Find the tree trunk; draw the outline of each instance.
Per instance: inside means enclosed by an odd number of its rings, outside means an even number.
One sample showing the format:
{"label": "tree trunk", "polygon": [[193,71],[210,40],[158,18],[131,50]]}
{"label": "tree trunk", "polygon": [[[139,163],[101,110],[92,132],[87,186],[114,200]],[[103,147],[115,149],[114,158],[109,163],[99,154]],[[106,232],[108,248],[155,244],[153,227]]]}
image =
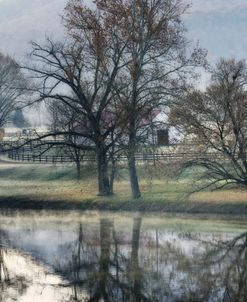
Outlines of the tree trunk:
{"label": "tree trunk", "polygon": [[132,117],[130,121],[129,143],[128,150],[128,164],[130,180],[132,193],[132,197],[135,199],[139,198],[141,195],[139,187],[138,177],[137,173],[136,164],[135,154],[136,148],[136,132],[135,119]]}
{"label": "tree trunk", "polygon": [[139,198],[141,195],[139,187],[139,185],[137,173],[136,167],[135,156],[134,152],[129,152],[128,161],[129,172],[131,187],[132,193],[132,197],[135,199]]}
{"label": "tree trunk", "polygon": [[81,167],[80,160],[77,160],[76,163],[77,178],[77,180],[80,180],[81,178]]}
{"label": "tree trunk", "polygon": [[111,168],[109,180],[110,182],[110,189],[112,195],[113,193],[113,189],[115,177],[116,169],[116,159],[114,157],[115,151],[115,147],[114,134],[112,131],[111,136],[111,141],[112,145],[110,153],[110,156]]}
{"label": "tree trunk", "polygon": [[113,189],[115,177],[116,170],[115,161],[113,158],[111,162],[111,166],[110,181],[109,185],[110,187],[110,191],[112,195],[113,193]]}
{"label": "tree trunk", "polygon": [[107,196],[112,195],[112,191],[111,191],[109,178],[108,173],[108,164],[106,151],[101,147],[100,147],[98,148],[97,149],[97,160],[98,180],[98,195],[101,196]]}

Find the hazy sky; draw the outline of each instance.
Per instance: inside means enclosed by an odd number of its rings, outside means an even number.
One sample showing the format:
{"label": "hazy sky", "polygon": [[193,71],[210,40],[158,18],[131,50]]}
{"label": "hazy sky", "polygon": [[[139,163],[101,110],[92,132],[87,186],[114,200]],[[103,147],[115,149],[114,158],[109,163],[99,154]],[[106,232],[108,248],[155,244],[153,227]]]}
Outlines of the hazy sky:
{"label": "hazy sky", "polygon": [[[247,36],[246,32],[247,26],[247,0],[191,0],[192,7],[185,17],[185,22],[188,29],[188,36],[195,41],[199,40],[201,45],[207,49],[209,53],[209,59],[214,60],[221,56],[236,56],[240,58],[247,58]],[[45,34],[55,37],[61,35],[63,29],[60,23],[60,16],[67,0],[0,0],[0,48],[2,52],[14,55],[16,59],[20,59],[24,54],[30,50],[29,40],[36,40],[42,40]]]}
{"label": "hazy sky", "polygon": [[[193,6],[184,17],[185,24],[188,30],[188,37],[195,43],[199,40],[201,46],[208,50],[208,60],[213,63],[221,56],[227,57],[232,56],[247,59],[247,36],[246,32],[247,26],[247,0],[191,0]],[[63,33],[63,29],[60,22],[62,13],[67,0],[0,0],[0,50],[5,54],[9,54],[17,60],[22,60],[31,49],[29,42],[32,40],[41,42],[46,35],[59,39]],[[204,72],[199,87],[204,88],[207,84],[207,77]],[[30,113],[30,119],[32,116],[37,123],[37,114]],[[40,124],[44,123],[43,118],[43,114],[39,113]]]}
{"label": "hazy sky", "polygon": [[242,58],[247,59],[247,36],[246,32],[247,26],[247,0],[193,0],[193,5],[191,10],[191,14],[187,15],[185,19],[188,30],[189,37],[199,40],[201,45],[207,49],[209,53],[209,59],[216,59],[222,56],[234,56],[238,58]]}
{"label": "hazy sky", "polygon": [[29,42],[32,40],[36,41],[44,38],[45,34],[55,36],[62,31],[59,14],[61,15],[66,1],[64,0],[0,0],[0,48],[2,52],[12,54],[16,59],[22,57],[26,52],[30,51],[30,46]]}

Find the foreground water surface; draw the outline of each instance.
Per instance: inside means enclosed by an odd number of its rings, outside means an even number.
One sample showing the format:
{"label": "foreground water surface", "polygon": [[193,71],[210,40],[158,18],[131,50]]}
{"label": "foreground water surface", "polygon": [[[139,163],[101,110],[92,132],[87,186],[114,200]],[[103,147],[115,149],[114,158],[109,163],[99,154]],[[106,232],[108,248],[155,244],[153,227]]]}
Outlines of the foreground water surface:
{"label": "foreground water surface", "polygon": [[242,302],[247,301],[247,222],[243,220],[181,217],[130,214],[122,213],[101,214],[94,212],[83,213],[71,212],[60,213],[50,212],[10,212],[0,214],[0,301],[36,302],[43,301],[49,302],[86,301],[125,301],[132,302],[145,301],[170,302],[231,301]]}

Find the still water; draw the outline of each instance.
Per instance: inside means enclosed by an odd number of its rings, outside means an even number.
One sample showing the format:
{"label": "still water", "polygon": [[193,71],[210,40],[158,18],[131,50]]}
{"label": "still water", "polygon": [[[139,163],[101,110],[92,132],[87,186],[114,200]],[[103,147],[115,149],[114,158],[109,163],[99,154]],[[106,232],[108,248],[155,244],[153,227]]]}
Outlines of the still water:
{"label": "still water", "polygon": [[11,301],[26,302],[113,301],[120,301],[137,302],[141,301],[192,302],[208,301],[241,302],[247,302],[247,220],[235,220],[212,218],[202,218],[146,215],[130,214],[101,214],[94,212],[81,213],[75,212],[58,213],[52,212],[8,212],[0,214],[0,301],[7,302]]}

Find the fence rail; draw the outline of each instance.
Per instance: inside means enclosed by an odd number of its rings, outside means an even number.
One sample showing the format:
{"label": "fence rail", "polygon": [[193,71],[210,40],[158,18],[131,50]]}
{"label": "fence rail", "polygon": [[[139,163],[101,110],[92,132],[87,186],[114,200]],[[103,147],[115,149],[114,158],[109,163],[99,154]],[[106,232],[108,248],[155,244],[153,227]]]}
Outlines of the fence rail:
{"label": "fence rail", "polygon": [[[49,164],[54,163],[69,163],[74,162],[74,159],[72,157],[68,156],[62,156],[52,155],[54,156],[49,155],[45,156],[37,155],[22,154],[14,153],[10,152],[9,154],[8,152],[8,158],[9,158],[16,161],[30,162],[37,163],[45,163]],[[82,160],[84,161],[95,161],[95,157],[91,157],[87,156],[88,157]]]}
{"label": "fence rail", "polygon": [[50,146],[52,146],[54,148],[61,148],[61,147],[64,142],[65,141],[59,140],[51,140],[35,141],[31,141],[17,140],[19,141],[13,140],[2,140],[4,141],[0,141],[0,152],[4,153],[9,151],[12,150],[16,152],[18,152],[18,150],[35,150],[33,149],[42,150],[47,148]]}
{"label": "fence rail", "polygon": [[[39,155],[20,153],[12,151],[8,153],[8,157],[13,160],[18,161],[38,163],[49,163],[47,164],[56,163],[70,163],[75,161],[72,156],[58,155]],[[193,154],[173,152],[174,153],[158,153],[152,154],[142,153],[136,154],[136,161],[140,162],[151,161],[178,161],[184,159],[190,159],[194,158],[200,154],[193,153]],[[81,162],[96,162],[96,156],[94,155],[83,155]],[[127,156],[124,155],[116,157],[116,161],[123,162],[127,161]],[[215,154],[212,154],[212,158],[216,156]]]}

